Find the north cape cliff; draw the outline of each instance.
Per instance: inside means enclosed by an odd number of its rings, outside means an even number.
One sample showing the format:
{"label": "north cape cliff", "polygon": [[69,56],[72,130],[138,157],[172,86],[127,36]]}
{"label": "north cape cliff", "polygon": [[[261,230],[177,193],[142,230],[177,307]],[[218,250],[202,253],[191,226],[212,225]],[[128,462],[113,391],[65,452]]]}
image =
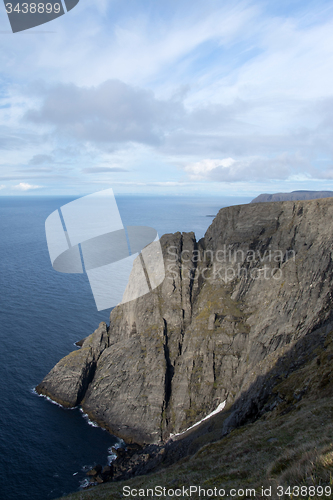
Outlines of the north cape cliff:
{"label": "north cape cliff", "polygon": [[[277,361],[313,332],[325,329],[332,319],[333,265],[333,199],[250,204],[221,209],[203,238],[197,242],[193,233],[165,234],[161,239],[166,275],[164,282],[156,289],[143,297],[114,308],[110,316],[110,327],[103,322],[94,333],[86,338],[80,350],[76,350],[61,360],[37,387],[37,391],[68,407],[80,405],[89,417],[128,442],[149,443],[158,442],[193,425],[226,401],[228,409],[235,401],[238,414],[246,412],[239,402],[276,365]],[[138,287],[135,264],[127,287]],[[260,387],[261,399],[270,392],[270,387]]]}

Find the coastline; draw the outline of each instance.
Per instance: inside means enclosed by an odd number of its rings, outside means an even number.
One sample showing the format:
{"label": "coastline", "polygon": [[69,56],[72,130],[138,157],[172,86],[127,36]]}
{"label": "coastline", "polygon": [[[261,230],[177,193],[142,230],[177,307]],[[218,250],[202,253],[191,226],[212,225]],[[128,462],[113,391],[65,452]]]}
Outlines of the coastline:
{"label": "coastline", "polygon": [[[39,397],[40,397],[44,398],[52,404],[53,404],[67,411],[70,410],[79,410],[87,424],[93,427],[99,428],[104,431],[108,431],[105,427],[98,425],[98,423],[94,421],[89,418],[88,414],[86,414],[80,405],[73,407],[67,407],[61,404],[54,400],[49,396],[41,393],[36,392],[36,387],[33,387],[30,392]],[[118,436],[113,436],[116,437]]]}

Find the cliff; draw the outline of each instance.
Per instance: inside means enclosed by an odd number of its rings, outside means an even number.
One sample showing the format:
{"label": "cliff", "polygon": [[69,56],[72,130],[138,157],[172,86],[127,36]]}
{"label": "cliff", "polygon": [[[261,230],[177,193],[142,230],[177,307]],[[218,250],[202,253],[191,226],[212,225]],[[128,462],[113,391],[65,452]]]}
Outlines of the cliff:
{"label": "cliff", "polygon": [[268,193],[261,194],[251,201],[251,203],[268,202],[286,201],[307,200],[317,199],[324,198],[333,197],[333,191],[315,191],[299,190],[288,193],[284,193],[266,194]]}
{"label": "cliff", "polygon": [[[272,388],[268,375],[277,370],[278,375],[284,367],[278,363],[292,352],[296,353],[290,362],[296,367],[304,352],[314,348],[311,335],[319,336],[329,328],[332,314],[331,310],[333,270],[332,256],[333,199],[234,206],[220,210],[203,239],[197,242],[193,233],[164,235],[161,240],[166,270],[166,279],[156,290],[132,302],[117,306],[111,313],[109,327],[104,323],[84,342],[82,348],[62,359],[36,388],[39,393],[47,395],[65,406],[81,405],[91,418],[128,442],[152,443],[167,439],[170,434],[182,431],[214,410],[224,401],[232,411],[221,425],[220,434],[225,434],[261,408],[269,399]],[[136,287],[135,264],[128,287]]]}

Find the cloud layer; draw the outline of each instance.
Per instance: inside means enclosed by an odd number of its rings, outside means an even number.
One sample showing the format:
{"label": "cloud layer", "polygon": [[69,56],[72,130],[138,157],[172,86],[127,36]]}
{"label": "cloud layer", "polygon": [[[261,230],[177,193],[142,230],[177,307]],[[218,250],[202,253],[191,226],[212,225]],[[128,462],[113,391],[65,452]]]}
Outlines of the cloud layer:
{"label": "cloud layer", "polygon": [[26,120],[39,124],[47,124],[54,125],[56,133],[64,136],[68,135],[78,140],[99,143],[106,143],[137,142],[145,144],[158,144],[162,135],[171,127],[175,126],[184,113],[181,103],[173,100],[160,100],[155,97],[152,91],[127,85],[119,80],[109,80],[96,87],[85,88],[72,84],[61,84],[44,90],[44,97],[41,107],[37,110],[28,110],[25,115]]}
{"label": "cloud layer", "polygon": [[[123,191],[150,188],[173,192],[188,186],[188,192],[196,186],[203,190],[219,189],[227,193],[236,185],[250,192],[313,188],[314,182],[318,188],[333,189],[333,149],[331,137],[333,124],[332,58],[333,54],[333,6],[327,1],[281,4],[253,1],[220,2],[216,0],[197,2],[171,0],[167,3],[130,0],[125,3],[100,0],[92,4],[81,2],[71,13],[51,23],[54,35],[22,34],[15,37],[2,36],[3,50],[0,56],[0,175],[4,194],[8,188],[24,192],[39,188],[45,192],[86,192],[93,187],[116,185]],[[5,30],[7,19],[0,9],[0,23]]]}

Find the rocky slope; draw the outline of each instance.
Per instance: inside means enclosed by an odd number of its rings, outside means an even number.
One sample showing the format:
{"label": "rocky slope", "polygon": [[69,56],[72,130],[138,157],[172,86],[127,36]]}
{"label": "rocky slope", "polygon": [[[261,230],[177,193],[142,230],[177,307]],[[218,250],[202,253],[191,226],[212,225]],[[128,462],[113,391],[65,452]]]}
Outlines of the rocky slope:
{"label": "rocky slope", "polygon": [[[223,423],[223,434],[237,425],[254,411],[253,406],[263,404],[269,397],[271,386],[266,380],[278,361],[301,345],[308,350],[306,339],[315,331],[326,331],[331,320],[333,267],[332,256],[333,199],[244,205],[221,209],[203,239],[197,242],[193,233],[166,235],[161,237],[167,277],[159,288],[137,300],[117,306],[111,313],[109,327],[104,323],[84,342],[82,348],[61,360],[37,387],[37,391],[67,406],[81,405],[91,418],[128,442],[154,443],[188,427],[212,411],[225,399],[234,410]],[[140,286],[130,277],[129,287]]]}
{"label": "rocky slope", "polygon": [[267,202],[286,201],[307,200],[324,198],[333,197],[333,191],[315,191],[299,190],[288,193],[284,193],[266,194],[268,193],[261,194],[251,201],[251,203]]}

